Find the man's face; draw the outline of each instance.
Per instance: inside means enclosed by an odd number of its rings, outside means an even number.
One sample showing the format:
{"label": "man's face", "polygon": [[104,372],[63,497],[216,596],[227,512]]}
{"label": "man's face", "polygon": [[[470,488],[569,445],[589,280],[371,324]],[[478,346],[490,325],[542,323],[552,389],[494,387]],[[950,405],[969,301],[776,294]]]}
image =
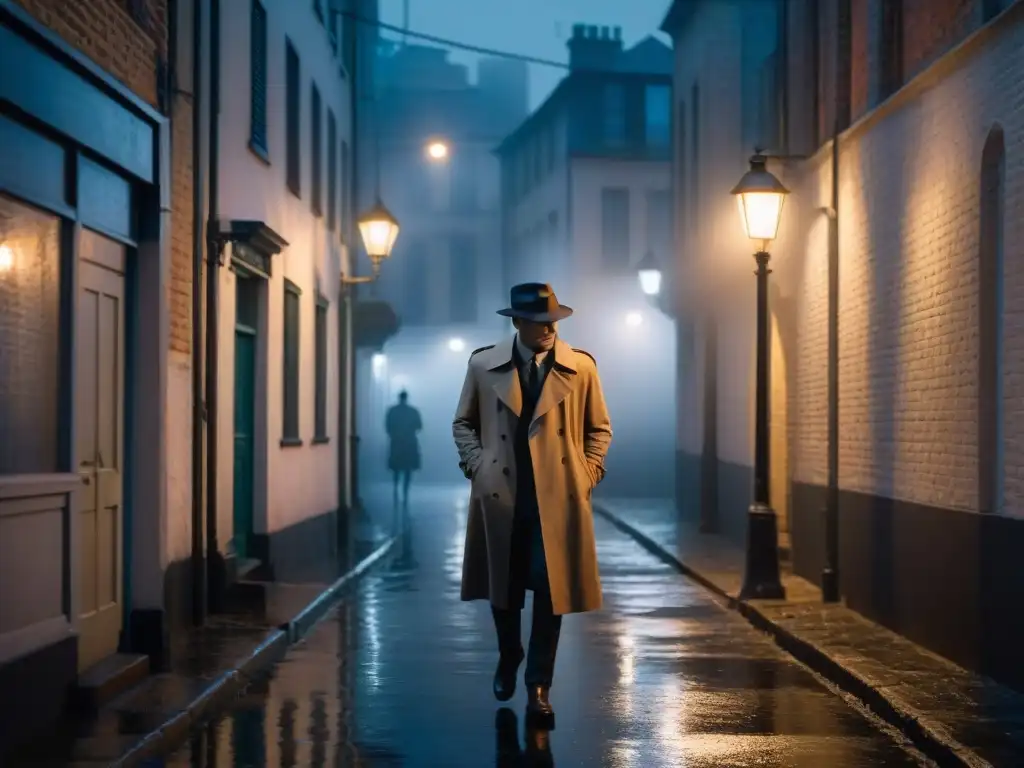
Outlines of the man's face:
{"label": "man's face", "polygon": [[521,342],[530,349],[536,352],[550,351],[554,347],[557,322],[538,322],[521,319],[517,319],[515,323]]}

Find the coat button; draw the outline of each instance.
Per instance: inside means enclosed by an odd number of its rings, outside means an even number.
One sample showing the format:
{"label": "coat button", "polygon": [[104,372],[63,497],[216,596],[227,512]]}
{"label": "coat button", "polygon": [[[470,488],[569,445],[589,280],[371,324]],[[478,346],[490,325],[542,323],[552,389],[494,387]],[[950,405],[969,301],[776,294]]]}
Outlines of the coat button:
{"label": "coat button", "polygon": [[498,499],[499,498],[499,494],[497,493],[493,493],[492,496],[494,499]]}
{"label": "coat button", "polygon": [[510,470],[508,467],[504,467],[506,468],[503,468],[503,473],[505,476],[509,476],[510,474]]}
{"label": "coat button", "polygon": [[564,435],[564,430],[563,428],[559,428],[557,433],[559,437]]}
{"label": "coat button", "polygon": [[506,439],[506,435],[502,434],[504,435],[501,435],[501,440],[505,441]]}
{"label": "coat button", "polygon": [[492,463],[496,464],[497,462],[498,464],[498,460],[496,458],[492,460]]}
{"label": "coat button", "polygon": [[561,462],[564,466],[567,462],[567,458],[563,456],[561,459]]}

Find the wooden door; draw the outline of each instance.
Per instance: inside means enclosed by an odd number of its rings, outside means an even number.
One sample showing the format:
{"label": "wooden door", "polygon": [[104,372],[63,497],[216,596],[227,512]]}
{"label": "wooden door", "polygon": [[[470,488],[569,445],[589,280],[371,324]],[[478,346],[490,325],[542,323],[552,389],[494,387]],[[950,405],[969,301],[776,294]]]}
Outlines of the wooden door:
{"label": "wooden door", "polygon": [[123,566],[123,441],[125,317],[124,304],[124,283],[125,247],[85,230],[80,241],[79,288],[77,300],[75,405],[77,458],[83,485],[77,509],[79,672],[117,651],[122,624]]}
{"label": "wooden door", "polygon": [[255,361],[256,337],[253,329],[237,326],[235,338],[234,443],[233,516],[235,551],[239,558],[249,557],[249,543],[253,528],[254,454],[255,378]]}

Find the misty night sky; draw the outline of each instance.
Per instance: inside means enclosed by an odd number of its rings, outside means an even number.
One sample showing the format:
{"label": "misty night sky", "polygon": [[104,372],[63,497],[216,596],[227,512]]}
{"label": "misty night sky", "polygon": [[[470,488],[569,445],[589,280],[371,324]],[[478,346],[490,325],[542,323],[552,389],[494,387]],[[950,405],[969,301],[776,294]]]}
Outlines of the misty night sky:
{"label": "misty night sky", "polygon": [[[667,42],[667,38],[657,31],[671,0],[410,0],[409,30],[486,47],[565,62],[567,58],[566,42],[575,22],[602,26],[621,26],[625,47],[630,47],[651,33]],[[552,67],[531,65],[530,95],[532,108],[538,106],[566,72]],[[401,26],[403,14],[403,0],[380,0],[380,14],[382,22]],[[471,65],[478,56],[464,52],[453,52],[452,61]],[[394,33],[384,31],[384,38],[394,38]],[[410,37],[410,43],[422,42]]]}

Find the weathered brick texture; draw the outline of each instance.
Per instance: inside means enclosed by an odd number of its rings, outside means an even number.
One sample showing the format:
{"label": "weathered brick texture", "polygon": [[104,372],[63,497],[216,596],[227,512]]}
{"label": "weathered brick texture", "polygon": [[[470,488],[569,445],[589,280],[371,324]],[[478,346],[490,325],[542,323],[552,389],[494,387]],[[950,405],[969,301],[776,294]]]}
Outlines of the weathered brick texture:
{"label": "weathered brick texture", "polygon": [[[1001,403],[1006,440],[1005,512],[1024,514],[1024,340],[1019,321],[1024,306],[1024,247],[1021,242],[1024,201],[1024,157],[1019,150],[1024,132],[1024,114],[1016,106],[1024,95],[1018,52],[1024,44],[1024,16],[1013,14],[925,89],[895,98],[894,105],[842,140],[840,168],[840,484],[844,488],[947,508],[974,509],[977,505],[977,382],[979,338],[978,289],[979,196],[983,146],[994,124],[1003,126],[1007,146],[1004,213],[1004,397]],[[827,342],[825,332],[827,247],[819,232],[807,225],[803,235],[795,393],[799,414],[793,446],[794,479],[821,484],[825,466]],[[794,203],[808,209],[828,203],[829,162],[825,161],[794,188]]]}
{"label": "weathered brick texture", "polygon": [[[151,106],[158,108],[160,60],[166,60],[168,45],[167,0],[15,0],[32,15],[126,86]],[[176,97],[173,108],[172,163],[171,272],[169,286],[171,328],[170,345],[172,352],[187,354],[190,348],[191,244],[192,211],[191,124],[191,107],[186,99]]]}

